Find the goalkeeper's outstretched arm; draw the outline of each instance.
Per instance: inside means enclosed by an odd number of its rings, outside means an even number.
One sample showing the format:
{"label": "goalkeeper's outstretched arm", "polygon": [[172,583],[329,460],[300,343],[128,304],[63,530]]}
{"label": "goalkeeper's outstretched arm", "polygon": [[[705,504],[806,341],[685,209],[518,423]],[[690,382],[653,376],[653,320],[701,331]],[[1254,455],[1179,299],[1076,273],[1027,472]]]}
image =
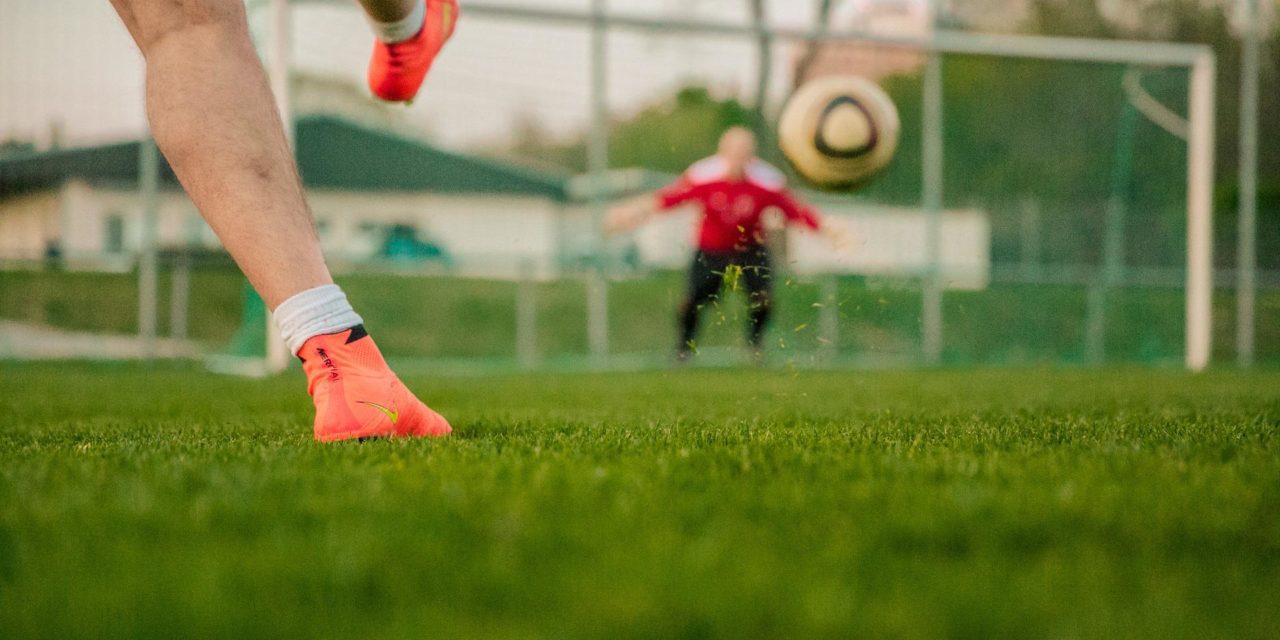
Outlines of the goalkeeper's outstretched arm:
{"label": "goalkeeper's outstretched arm", "polygon": [[611,235],[629,231],[639,227],[649,220],[656,213],[671,209],[699,196],[701,189],[686,176],[682,177],[670,185],[658,191],[637,198],[613,208],[607,213],[604,225],[604,232]]}
{"label": "goalkeeper's outstretched arm", "polygon": [[607,213],[604,222],[603,229],[606,234],[613,235],[624,233],[636,229],[644,224],[661,209],[659,199],[653,194],[647,194],[611,208]]}
{"label": "goalkeeper's outstretched arm", "polygon": [[773,204],[782,211],[787,221],[807,228],[816,233],[834,249],[843,253],[853,251],[856,241],[852,233],[844,224],[822,216],[810,205],[795,197],[786,188],[776,192]]}

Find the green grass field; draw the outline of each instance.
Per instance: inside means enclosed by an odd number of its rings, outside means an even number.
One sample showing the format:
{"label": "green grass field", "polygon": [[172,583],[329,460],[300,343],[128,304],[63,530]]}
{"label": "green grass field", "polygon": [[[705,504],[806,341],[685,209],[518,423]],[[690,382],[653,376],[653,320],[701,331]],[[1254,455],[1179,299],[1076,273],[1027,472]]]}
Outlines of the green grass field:
{"label": "green grass field", "polygon": [[448,440],[317,444],[309,439],[309,407],[299,372],[264,381],[215,377],[188,365],[0,365],[0,638],[345,637],[715,638],[794,637],[1275,638],[1280,616],[1280,373],[1005,370],[862,373],[704,370],[624,374],[407,379],[412,386],[453,419],[458,432]]}

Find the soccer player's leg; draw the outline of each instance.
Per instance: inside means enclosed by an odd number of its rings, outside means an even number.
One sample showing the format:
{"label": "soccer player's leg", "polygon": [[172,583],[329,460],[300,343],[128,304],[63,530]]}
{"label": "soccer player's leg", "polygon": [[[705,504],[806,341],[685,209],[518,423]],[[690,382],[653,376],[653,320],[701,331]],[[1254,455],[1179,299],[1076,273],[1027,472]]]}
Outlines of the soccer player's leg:
{"label": "soccer player's leg", "polygon": [[111,0],[146,59],[147,111],[155,140],[198,209],[272,311],[294,353],[303,358],[318,410],[315,425],[315,437],[325,440],[368,435],[443,435],[450,431],[447,423],[410,394],[392,373],[368,338],[351,333],[361,322],[327,269],[265,73],[251,43],[242,0]]}
{"label": "soccer player's leg", "polygon": [[700,316],[702,308],[717,297],[723,284],[725,269],[731,264],[727,258],[698,250],[695,255],[690,268],[687,293],[678,310],[679,340],[676,349],[676,358],[678,362],[687,361],[692,355],[695,348]]}
{"label": "soccer player's leg", "polygon": [[453,33],[459,14],[457,0],[359,0],[370,20],[376,37],[367,76],[368,84],[373,94],[387,102],[410,102],[416,96],[434,60]]}
{"label": "soccer player's leg", "polygon": [[741,259],[742,277],[747,295],[749,308],[748,343],[754,357],[762,358],[764,338],[773,307],[771,262],[767,250],[761,247],[746,252]]}

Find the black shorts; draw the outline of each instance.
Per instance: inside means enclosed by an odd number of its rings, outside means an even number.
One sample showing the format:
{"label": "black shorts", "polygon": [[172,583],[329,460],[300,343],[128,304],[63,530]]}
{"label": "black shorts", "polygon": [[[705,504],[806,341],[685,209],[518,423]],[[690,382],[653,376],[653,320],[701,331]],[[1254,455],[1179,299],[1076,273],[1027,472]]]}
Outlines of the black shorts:
{"label": "black shorts", "polygon": [[741,251],[725,252],[714,252],[699,250],[695,253],[689,275],[689,290],[691,301],[701,305],[719,294],[722,288],[727,284],[731,290],[743,290],[752,299],[768,298],[771,292],[772,276],[771,262],[768,250],[762,246],[756,246]]}

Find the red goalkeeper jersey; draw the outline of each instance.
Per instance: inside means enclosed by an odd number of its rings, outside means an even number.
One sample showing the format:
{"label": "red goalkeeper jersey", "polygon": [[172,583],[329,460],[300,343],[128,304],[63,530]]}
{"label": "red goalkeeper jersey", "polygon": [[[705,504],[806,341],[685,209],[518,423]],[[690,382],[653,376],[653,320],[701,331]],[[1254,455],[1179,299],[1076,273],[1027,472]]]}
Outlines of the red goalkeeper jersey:
{"label": "red goalkeeper jersey", "polygon": [[793,197],[786,188],[784,174],[761,160],[752,161],[742,179],[730,178],[726,162],[714,156],[695,163],[674,183],[658,192],[659,207],[666,210],[687,202],[697,202],[703,213],[697,241],[698,249],[710,252],[724,252],[739,251],[762,244],[766,239],[766,231],[762,224],[762,214],[773,207],[780,210],[788,221],[798,223],[815,230],[821,226],[821,219],[811,207]]}

